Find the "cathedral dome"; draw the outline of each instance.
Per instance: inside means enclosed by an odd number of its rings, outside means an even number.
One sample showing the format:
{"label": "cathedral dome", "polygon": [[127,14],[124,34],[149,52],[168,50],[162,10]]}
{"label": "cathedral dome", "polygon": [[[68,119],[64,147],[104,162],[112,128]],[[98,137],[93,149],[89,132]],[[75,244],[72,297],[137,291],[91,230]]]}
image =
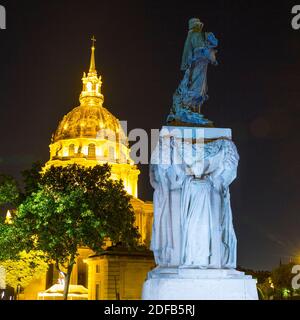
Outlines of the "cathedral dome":
{"label": "cathedral dome", "polygon": [[101,139],[109,139],[112,137],[123,144],[127,145],[127,138],[122,128],[118,119],[105,108],[101,106],[96,106],[82,105],[75,108],[65,116],[60,123],[53,137],[52,143],[54,143],[61,140],[82,138]]}
{"label": "cathedral dome", "polygon": [[108,163],[111,167],[111,177],[114,179],[122,180],[126,191],[137,198],[137,184],[139,171],[130,156],[130,150],[127,137],[118,119],[103,106],[104,98],[101,92],[102,78],[97,73],[95,61],[95,47],[93,42],[89,72],[83,74],[82,81],[83,87],[79,98],[80,106],[76,107],[63,117],[52,137],[50,148],[50,159],[45,165],[44,169],[54,166],[67,166],[71,164],[77,164],[82,166],[91,167],[100,164]]}

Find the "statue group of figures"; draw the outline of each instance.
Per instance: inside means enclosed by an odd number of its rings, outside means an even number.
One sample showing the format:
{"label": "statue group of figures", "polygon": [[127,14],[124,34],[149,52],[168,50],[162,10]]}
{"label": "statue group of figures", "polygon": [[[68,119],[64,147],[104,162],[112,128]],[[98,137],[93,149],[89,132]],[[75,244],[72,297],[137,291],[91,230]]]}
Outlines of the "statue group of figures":
{"label": "statue group of figures", "polygon": [[[152,154],[150,169],[150,181],[154,189],[154,221],[152,235],[151,249],[154,253],[156,264],[163,267],[212,268],[236,268],[236,238],[232,222],[229,187],[230,183],[235,179],[236,175],[239,157],[234,143],[227,139],[219,139],[206,143],[192,143],[172,137],[163,136]],[[164,159],[164,154],[170,154],[170,150],[172,155],[169,164]],[[190,146],[194,149],[192,153],[187,151]]]}
{"label": "statue group of figures", "polygon": [[201,114],[201,109],[207,98],[207,73],[208,63],[217,64],[215,47],[219,43],[213,34],[202,31],[203,25],[198,18],[191,18],[189,22],[189,30],[184,49],[181,68],[184,72],[183,78],[173,96],[173,104],[167,122],[160,132],[158,143],[152,153],[150,167],[150,182],[154,190],[154,214],[151,245],[157,267],[149,273],[143,287],[142,297],[146,300],[221,300],[258,300],[256,280],[242,272],[236,270],[237,254],[237,241],[233,225],[230,198],[229,186],[236,177],[239,158],[236,146],[231,138],[231,128],[217,128]]}
{"label": "statue group of figures", "polygon": [[[168,124],[177,129],[177,133],[160,134],[160,140],[152,155],[150,169],[150,180],[154,190],[154,221],[152,235],[151,249],[154,253],[157,265],[163,267],[212,268],[236,268],[236,238],[232,222],[229,187],[230,183],[235,180],[239,157],[234,143],[229,139],[220,137],[208,142],[203,135],[200,140],[182,138],[181,133],[185,130],[183,126],[194,126],[193,131],[204,130],[199,128],[212,126],[211,122],[205,119],[199,110],[207,98],[207,67],[209,63],[216,64],[215,49],[218,42],[212,33],[202,32],[203,25],[198,18],[191,18],[189,22],[189,31],[185,44],[182,60],[181,69],[185,71],[184,77],[173,97],[173,106],[167,120]],[[171,161],[166,161],[169,156]]]}
{"label": "statue group of figures", "polygon": [[215,47],[218,45],[218,41],[212,32],[202,32],[203,24],[198,18],[193,18],[189,20],[189,32],[185,44],[182,58],[181,69],[185,73],[183,78],[173,97],[173,105],[170,113],[167,119],[167,123],[174,124],[187,123],[204,126],[212,126],[212,122],[204,118],[201,112],[201,107],[208,98],[207,92],[208,88],[207,83],[207,69],[209,62],[215,65],[217,64]]}

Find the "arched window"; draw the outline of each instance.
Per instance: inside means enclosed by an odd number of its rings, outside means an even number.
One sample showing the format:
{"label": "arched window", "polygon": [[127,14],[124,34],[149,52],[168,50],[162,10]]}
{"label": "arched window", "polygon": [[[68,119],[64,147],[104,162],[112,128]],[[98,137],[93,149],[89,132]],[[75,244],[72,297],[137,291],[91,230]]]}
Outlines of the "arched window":
{"label": "arched window", "polygon": [[88,149],[88,157],[91,158],[95,158],[96,156],[96,148],[95,144],[89,144]]}
{"label": "arched window", "polygon": [[76,145],[72,144],[70,145],[69,146],[69,156],[74,156],[75,152],[75,146]]}
{"label": "arched window", "polygon": [[87,91],[90,92],[92,91],[93,87],[92,83],[90,82],[89,81],[86,85]]}

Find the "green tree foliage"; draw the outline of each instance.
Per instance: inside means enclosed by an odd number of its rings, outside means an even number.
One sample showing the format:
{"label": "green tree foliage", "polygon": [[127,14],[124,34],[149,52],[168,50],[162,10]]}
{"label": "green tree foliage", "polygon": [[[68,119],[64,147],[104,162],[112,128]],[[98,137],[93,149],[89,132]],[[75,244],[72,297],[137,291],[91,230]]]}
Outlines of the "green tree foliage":
{"label": "green tree foliage", "polygon": [[[5,270],[5,279],[1,279],[5,284],[14,288],[15,289],[19,286],[24,288],[32,281],[45,274],[48,267],[47,261],[41,251],[31,251],[27,252],[24,250],[26,247],[22,230],[13,223],[5,223],[5,217],[0,215],[0,267]],[[15,208],[10,211],[14,211],[24,198],[25,195],[22,193],[16,180],[12,177],[7,175],[1,174],[0,177],[0,206]],[[33,166],[32,172],[36,171],[37,166]],[[30,182],[34,182],[32,180],[26,179]]]}
{"label": "green tree foliage", "polygon": [[23,171],[22,173],[24,185],[24,197],[29,196],[34,192],[38,190],[41,176],[42,167],[42,163],[40,162],[35,162],[30,169]]}
{"label": "green tree foliage", "polygon": [[25,288],[35,279],[38,279],[47,272],[48,264],[45,257],[43,252],[39,251],[31,251],[27,252],[22,250],[16,257],[15,259],[9,259],[4,261],[0,261],[0,267],[3,267],[5,270],[5,279],[6,285],[13,287],[16,290],[18,286]]}
{"label": "green tree foliage", "polygon": [[271,296],[275,295],[274,294],[274,290],[273,285],[271,278],[270,276],[262,282],[259,282],[257,285],[258,290],[260,298],[264,300],[269,300]]}
{"label": "green tree foliage", "polygon": [[276,268],[272,270],[271,276],[274,286],[276,294],[278,298],[282,298],[285,294],[285,292],[293,292],[292,283],[292,279],[296,275],[292,273],[292,269],[294,265],[294,263],[290,263],[288,264],[283,264]]}
{"label": "green tree foliage", "polygon": [[[14,259],[18,254],[21,250],[19,232],[14,225],[5,223],[5,217],[0,215],[0,260],[9,259]],[[17,182],[13,177],[2,174],[0,174],[0,206],[15,208],[17,207],[21,200],[22,196]]]}
{"label": "green tree foliage", "polygon": [[8,259],[17,259],[20,251],[25,248],[25,246],[22,240],[22,235],[20,232],[19,228],[18,228],[13,224],[8,224],[4,223],[4,218],[0,219],[0,261],[2,261]]}
{"label": "green tree foliage", "polygon": [[17,217],[15,221],[16,226],[20,228],[24,234],[24,239],[30,239],[31,244],[26,243],[28,247],[32,246],[46,253],[50,259],[54,260],[58,269],[65,273],[65,283],[64,298],[67,299],[70,276],[76,260],[78,246],[87,246],[96,252],[101,252],[105,238],[109,237],[113,244],[122,243],[124,247],[131,248],[137,246],[139,235],[137,229],[134,225],[134,213],[130,201],[131,197],[124,190],[122,182],[110,179],[111,174],[109,165],[99,165],[92,168],[87,168],[76,165],[70,165],[66,167],[52,167],[38,177],[39,184],[31,189],[31,193],[19,207]]}
{"label": "green tree foliage", "polygon": [[20,192],[18,184],[14,178],[10,176],[2,174],[0,174],[0,206],[5,205],[11,205],[15,206],[18,205],[20,198]]}
{"label": "green tree foliage", "polygon": [[23,241],[23,233],[14,223],[10,224],[5,223],[3,216],[0,220],[0,268],[4,269],[6,273],[0,272],[1,275],[5,274],[5,278],[0,280],[0,282],[15,289],[19,286],[26,288],[30,282],[44,275],[48,268],[48,263],[44,254],[40,251],[32,250],[28,252],[25,251],[25,241]]}

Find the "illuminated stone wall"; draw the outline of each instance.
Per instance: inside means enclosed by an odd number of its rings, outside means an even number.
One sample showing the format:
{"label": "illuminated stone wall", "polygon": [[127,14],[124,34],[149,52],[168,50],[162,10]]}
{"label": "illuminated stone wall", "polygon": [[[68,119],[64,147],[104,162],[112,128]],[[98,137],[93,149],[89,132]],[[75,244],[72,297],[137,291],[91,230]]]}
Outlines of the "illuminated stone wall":
{"label": "illuminated stone wall", "polygon": [[108,252],[98,256],[93,256],[85,260],[89,267],[88,278],[89,300],[137,300],[141,299],[142,287],[148,273],[155,265],[152,254],[141,253],[133,254],[117,252],[110,253]]}

